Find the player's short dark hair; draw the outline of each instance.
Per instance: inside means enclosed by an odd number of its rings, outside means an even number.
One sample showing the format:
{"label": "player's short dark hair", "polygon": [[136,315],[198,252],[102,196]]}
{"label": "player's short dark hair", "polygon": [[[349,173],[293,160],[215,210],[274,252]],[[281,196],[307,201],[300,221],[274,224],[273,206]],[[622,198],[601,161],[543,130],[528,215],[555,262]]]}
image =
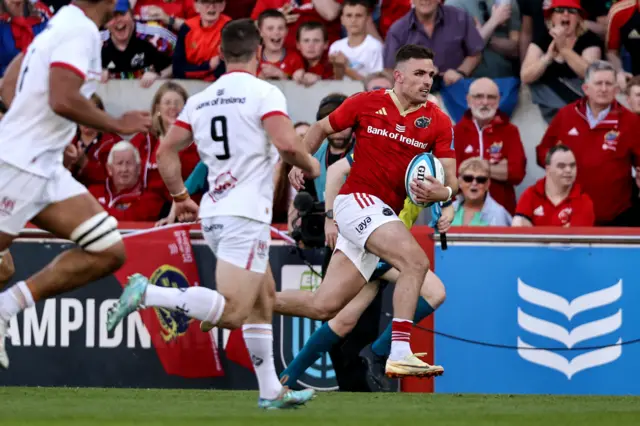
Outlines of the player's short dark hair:
{"label": "player's short dark hair", "polygon": [[349,6],[361,6],[365,7],[368,13],[371,14],[372,10],[374,9],[375,5],[371,0],[344,0],[342,5],[341,12],[341,14],[343,9],[344,11],[344,7]]}
{"label": "player's short dark hair", "polygon": [[276,9],[266,9],[259,15],[257,20],[258,28],[262,28],[261,27],[264,21],[265,20],[269,18],[276,18],[284,20],[286,24],[286,18],[284,14],[278,10]]}
{"label": "player's short dark hair", "polygon": [[328,33],[325,25],[318,21],[309,21],[304,23],[299,26],[296,35],[296,40],[299,41],[302,33],[302,31],[321,30],[324,38],[324,42],[328,40]]}
{"label": "player's short dark hair", "polygon": [[223,27],[221,35],[221,51],[224,57],[225,62],[230,63],[245,63],[255,56],[261,42],[261,38],[258,30],[253,20],[249,19],[232,20]]}
{"label": "player's short dark hair", "polygon": [[434,53],[431,49],[418,45],[412,44],[408,44],[403,46],[396,52],[395,59],[396,66],[411,59],[427,59],[434,60]]}
{"label": "player's short dark hair", "polygon": [[347,96],[341,93],[331,93],[323,98],[320,103],[316,116],[317,121],[321,120],[329,115],[339,107],[347,98]]}
{"label": "player's short dark hair", "polygon": [[553,156],[556,152],[572,152],[572,151],[567,145],[560,143],[558,143],[550,148],[546,155],[545,159],[545,163],[546,165],[550,165],[551,164],[551,160]]}

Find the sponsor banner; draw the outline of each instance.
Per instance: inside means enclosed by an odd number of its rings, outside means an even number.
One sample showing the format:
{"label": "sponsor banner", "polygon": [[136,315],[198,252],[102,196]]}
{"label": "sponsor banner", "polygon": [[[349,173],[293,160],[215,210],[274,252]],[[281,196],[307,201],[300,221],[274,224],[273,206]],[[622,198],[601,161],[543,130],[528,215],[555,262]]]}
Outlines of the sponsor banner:
{"label": "sponsor banner", "polygon": [[436,336],[435,343],[437,359],[446,368],[446,373],[435,381],[435,392],[566,394],[640,395],[640,369],[640,344],[623,344],[640,337],[637,325],[640,321],[640,293],[635,262],[640,254],[639,246],[537,245],[510,245],[493,243],[489,245],[481,244],[450,245],[447,251],[437,250],[437,272],[447,287],[447,301],[438,312],[435,323],[436,331],[478,341],[518,347],[514,349],[495,348],[452,340],[442,336]]}

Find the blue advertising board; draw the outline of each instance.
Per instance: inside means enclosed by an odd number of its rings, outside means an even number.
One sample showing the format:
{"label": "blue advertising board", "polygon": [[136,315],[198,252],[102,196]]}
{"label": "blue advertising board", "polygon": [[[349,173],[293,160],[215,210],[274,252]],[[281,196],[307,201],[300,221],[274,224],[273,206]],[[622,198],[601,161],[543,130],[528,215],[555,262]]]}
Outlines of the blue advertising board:
{"label": "blue advertising board", "polygon": [[514,349],[497,348],[457,341],[444,336],[436,336],[435,347],[436,362],[445,367],[445,374],[435,380],[435,391],[445,393],[584,394],[619,395],[640,395],[640,344],[624,344],[640,337],[640,276],[637,265],[640,258],[640,246],[559,245],[475,244],[450,244],[447,251],[436,250],[436,271],[446,285],[447,301],[435,315],[435,327],[437,331],[482,342],[518,347]]}

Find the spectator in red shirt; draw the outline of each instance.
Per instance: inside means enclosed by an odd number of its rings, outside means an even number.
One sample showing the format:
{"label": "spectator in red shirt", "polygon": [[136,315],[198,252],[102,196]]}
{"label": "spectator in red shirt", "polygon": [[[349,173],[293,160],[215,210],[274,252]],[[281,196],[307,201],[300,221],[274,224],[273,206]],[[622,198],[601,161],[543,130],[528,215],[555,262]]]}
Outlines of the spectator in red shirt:
{"label": "spectator in red shirt", "polygon": [[[63,160],[65,167],[69,169],[77,180],[87,187],[94,184],[101,184],[105,182],[106,178],[106,162],[109,151],[113,145],[122,139],[116,134],[98,132],[100,131],[79,124],[76,135],[70,144],[65,150]],[[94,94],[91,99],[97,107],[104,111],[104,106],[102,101],[98,95]]]}
{"label": "spectator in red shirt", "polygon": [[391,25],[409,12],[412,9],[411,0],[379,0],[380,8],[380,16],[378,26],[382,39],[384,39]]}
{"label": "spectator in red shirt", "polygon": [[581,191],[580,186],[576,182],[577,169],[576,164],[576,159],[570,148],[562,144],[554,145],[547,153],[545,160],[546,168],[545,177],[532,186],[526,189],[519,200],[512,226],[526,227],[531,226],[560,226],[564,227],[577,226],[593,226],[595,221],[594,206],[589,196]]}
{"label": "spectator in red shirt", "polygon": [[108,156],[107,167],[109,177],[105,183],[93,185],[89,188],[90,192],[110,215],[121,221],[151,221],[156,220],[165,201],[158,193],[152,191],[145,191],[140,181],[141,158],[136,148],[130,143],[126,141],[121,141],[112,146]]}
{"label": "spectator in red shirt", "polygon": [[[288,36],[285,41],[285,47],[288,49],[296,49],[297,37],[300,26],[308,22],[319,22],[326,26],[328,36],[324,38],[331,43],[341,38],[341,25],[339,20],[341,0],[258,0],[251,14],[251,19],[256,20],[263,11],[267,9],[278,9],[285,15],[288,26]],[[372,20],[370,25],[373,26]]]}
{"label": "spectator in red shirt", "polygon": [[467,101],[470,108],[454,128],[457,164],[461,164],[464,160],[474,157],[481,157],[489,161],[491,182],[490,189],[491,196],[511,214],[515,212],[516,203],[515,186],[521,183],[524,178],[526,169],[526,158],[523,145],[517,127],[509,122],[509,117],[498,110],[500,95],[498,87],[490,78],[480,78],[471,84],[467,97]]}
{"label": "spectator in red shirt", "polygon": [[199,15],[193,18],[186,20],[180,29],[173,57],[173,77],[184,79],[197,79],[207,81],[213,81],[224,72],[224,66],[220,57],[221,31],[225,24],[232,19],[222,13],[225,7],[225,0],[198,0],[195,7]]}
{"label": "spectator in red shirt", "polygon": [[561,109],[551,123],[537,149],[537,159],[540,166],[544,167],[546,155],[550,148],[561,142],[572,150],[576,158],[578,170],[577,181],[594,202],[596,221],[597,225],[621,226],[633,226],[639,222],[633,206],[634,181],[631,174],[632,166],[640,166],[640,141],[637,136],[640,125],[640,118],[619,104],[615,99],[617,89],[615,68],[606,61],[596,61],[587,68],[585,80],[583,87],[586,97]]}
{"label": "spectator in red shirt", "polygon": [[298,52],[294,49],[287,49],[283,47],[287,31],[285,16],[279,11],[275,9],[268,9],[261,13],[258,19],[258,26],[263,42],[260,61],[258,71],[258,77],[265,79],[291,79],[296,73],[300,74],[304,74],[304,61]]}
{"label": "spectator in red shirt", "polygon": [[305,72],[297,74],[293,77],[295,81],[308,87],[323,79],[333,79],[333,66],[328,62],[327,51],[328,46],[326,29],[320,22],[309,22],[299,26],[297,38],[298,42],[297,46],[305,62]]}
{"label": "spectator in red shirt", "polygon": [[626,92],[627,98],[627,102],[630,110],[636,114],[640,114],[640,76],[636,76],[627,82]]}
{"label": "spectator in red shirt", "polygon": [[[148,133],[139,133],[132,138],[131,142],[138,150],[142,159],[141,176],[143,188],[160,192],[167,201],[172,200],[157,168],[156,154],[159,143],[159,138],[166,134],[170,126],[174,123],[188,98],[186,90],[180,85],[174,82],[166,82],[158,89],[152,101],[152,114],[153,122],[152,131]],[[182,177],[186,180],[199,161],[199,157],[196,145],[192,143],[190,147],[180,153],[182,168]]]}

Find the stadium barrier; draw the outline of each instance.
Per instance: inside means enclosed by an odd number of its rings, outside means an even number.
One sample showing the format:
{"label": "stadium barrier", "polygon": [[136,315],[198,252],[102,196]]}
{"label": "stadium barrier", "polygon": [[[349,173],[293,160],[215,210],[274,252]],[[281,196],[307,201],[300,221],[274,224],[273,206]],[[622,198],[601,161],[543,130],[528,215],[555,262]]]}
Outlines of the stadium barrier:
{"label": "stadium barrier", "polygon": [[640,395],[640,367],[637,361],[639,353],[640,289],[636,264],[640,254],[640,232],[632,229],[572,229],[560,228],[512,229],[484,228],[472,230],[459,228],[449,232],[447,252],[436,246],[436,271],[447,287],[447,301],[436,314],[435,331],[449,335],[437,335],[435,339],[436,359],[445,366],[445,374],[435,381],[435,393],[567,394]]}

